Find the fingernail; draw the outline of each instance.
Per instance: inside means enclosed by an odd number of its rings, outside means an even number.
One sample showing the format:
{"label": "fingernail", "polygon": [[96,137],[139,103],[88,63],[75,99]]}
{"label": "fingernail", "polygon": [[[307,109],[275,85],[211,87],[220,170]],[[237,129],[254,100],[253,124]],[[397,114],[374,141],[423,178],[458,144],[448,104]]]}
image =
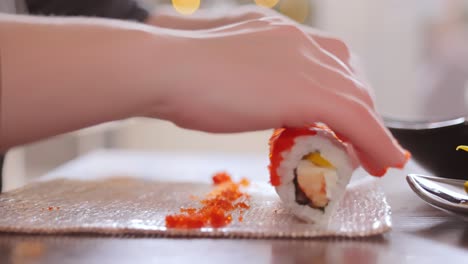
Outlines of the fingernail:
{"label": "fingernail", "polygon": [[411,153],[409,151],[405,150],[405,159],[400,163],[395,166],[395,168],[402,169],[404,168],[407,163],[410,159],[411,157]]}

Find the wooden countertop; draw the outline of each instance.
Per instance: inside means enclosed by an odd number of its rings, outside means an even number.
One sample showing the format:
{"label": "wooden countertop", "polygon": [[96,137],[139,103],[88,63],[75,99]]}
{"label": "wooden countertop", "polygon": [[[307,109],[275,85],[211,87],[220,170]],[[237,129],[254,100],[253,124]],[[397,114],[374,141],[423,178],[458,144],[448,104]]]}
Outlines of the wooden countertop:
{"label": "wooden countertop", "polygon": [[[425,172],[417,164],[410,162],[404,171],[390,171],[380,182],[392,207],[393,230],[388,234],[373,238],[354,240],[330,239],[308,240],[248,240],[204,239],[121,238],[105,238],[85,236],[56,237],[50,236],[23,236],[7,234],[0,234],[0,263],[151,263],[282,263],[442,263],[466,263],[468,256],[468,223],[431,207],[418,198],[409,188],[404,177],[407,172]],[[126,173],[146,178],[177,177],[182,179],[189,176],[177,173],[181,166],[189,166],[193,172],[190,176],[192,180],[208,181],[211,174],[218,170],[227,170],[236,175],[246,176],[254,180],[267,180],[266,159],[261,156],[189,153],[163,153],[112,151],[100,151],[85,156],[69,163],[45,175],[42,179],[50,179],[64,176],[72,178],[97,178],[109,175]],[[191,159],[190,164],[177,163]]]}

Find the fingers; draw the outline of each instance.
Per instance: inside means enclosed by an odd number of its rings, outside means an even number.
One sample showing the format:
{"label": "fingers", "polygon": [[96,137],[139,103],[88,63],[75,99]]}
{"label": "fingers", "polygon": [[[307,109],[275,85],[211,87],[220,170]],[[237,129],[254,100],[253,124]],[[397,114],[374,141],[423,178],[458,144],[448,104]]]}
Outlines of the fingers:
{"label": "fingers", "polygon": [[348,47],[344,42],[337,38],[312,28],[306,27],[302,27],[305,32],[312,38],[323,51],[323,52],[333,60],[337,61],[342,63],[339,68],[345,67],[346,74],[357,80],[361,83],[360,89],[361,99],[368,105],[373,109],[374,109],[373,91],[370,88],[369,83],[366,77],[362,71],[359,64],[357,57],[352,55]]}
{"label": "fingers", "polygon": [[260,18],[251,20],[243,21],[209,29],[202,31],[196,32],[201,35],[204,34],[209,37],[221,37],[230,35],[234,35],[249,34],[258,31],[262,31],[264,32],[272,29],[277,25],[273,25],[272,22],[274,19],[275,21],[280,18]]}
{"label": "fingers", "polygon": [[374,159],[374,157],[373,156],[369,156],[362,152],[358,150],[355,150],[354,152],[360,161],[362,167],[372,175],[375,176],[380,177],[386,174],[387,170],[390,168],[396,168],[401,169],[404,167],[411,157],[411,155],[408,151],[404,150],[403,151],[403,158],[398,162],[392,165],[388,165],[378,166],[378,161]]}
{"label": "fingers", "polygon": [[312,34],[311,29],[306,29],[306,32],[308,32],[312,38],[316,41],[319,46],[344,63],[350,68],[350,61],[351,55],[349,49],[346,44],[342,41],[338,39],[324,34],[314,30]]}
{"label": "fingers", "polygon": [[[289,24],[283,21],[278,21],[277,18],[265,18],[264,21],[269,21],[273,25],[282,26],[283,30],[288,32],[292,35],[288,37],[289,41],[299,43],[298,50],[308,61],[305,63],[311,65],[304,65],[302,69],[307,70],[304,75],[311,81],[319,84],[319,86],[334,90],[340,93],[352,95],[357,97],[373,109],[374,105],[373,99],[369,93],[365,83],[361,82],[356,76],[354,72],[350,70],[349,59],[347,59],[348,65],[344,64],[341,60],[322,48],[315,39],[298,27],[293,24]],[[342,56],[350,57],[349,52],[344,43],[336,39],[327,38],[316,35],[323,40],[327,39],[326,43],[322,41],[322,45],[328,45],[333,49],[338,49],[347,54]],[[303,44],[304,48],[301,47]]]}
{"label": "fingers", "polygon": [[366,105],[356,99],[332,93],[323,88],[308,97],[309,100],[301,102],[304,106],[303,123],[308,123],[320,121],[326,123],[330,128],[346,138],[353,146],[356,154],[364,168],[371,174],[377,176],[383,175],[388,167],[402,167],[408,159],[407,152],[401,148],[381,122],[374,112]]}
{"label": "fingers", "polygon": [[359,166],[361,162],[360,162],[356,152],[353,147],[350,143],[345,142],[346,149],[347,153],[351,160],[352,166],[355,169]]}
{"label": "fingers", "polygon": [[[328,87],[338,92],[355,96],[359,98],[370,107],[374,107],[373,99],[369,94],[364,84],[359,81],[349,69],[348,67],[339,60],[328,53],[325,53],[311,37],[294,24],[284,20],[280,17],[265,17],[258,19],[205,31],[205,34],[215,35],[223,34],[223,36],[251,33],[257,30],[265,32],[272,29],[270,39],[273,40],[283,41],[287,37],[289,42],[295,44],[288,44],[297,47],[293,52],[300,52],[302,56],[306,59],[302,68],[305,72],[305,77],[319,84],[322,87]],[[295,64],[301,64],[298,60]]]}
{"label": "fingers", "polygon": [[375,110],[374,100],[375,96],[374,95],[374,91],[370,85],[370,84],[367,77],[364,72],[359,59],[356,55],[352,54],[351,53],[350,62],[351,67],[353,70],[354,74],[363,84],[366,90],[366,93],[372,103],[371,108]]}
{"label": "fingers", "polygon": [[302,67],[308,71],[304,73],[304,77],[309,81],[321,87],[339,94],[356,97],[372,109],[374,108],[373,100],[362,82],[356,79],[352,76],[319,61],[310,55],[308,58],[311,63],[308,63],[309,65]]}

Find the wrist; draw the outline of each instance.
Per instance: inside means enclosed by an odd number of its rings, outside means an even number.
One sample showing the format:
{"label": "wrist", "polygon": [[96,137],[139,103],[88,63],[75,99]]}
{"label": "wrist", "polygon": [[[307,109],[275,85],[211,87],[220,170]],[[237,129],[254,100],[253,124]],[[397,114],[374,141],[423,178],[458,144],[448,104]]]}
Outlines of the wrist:
{"label": "wrist", "polygon": [[136,43],[137,48],[132,48],[136,53],[132,60],[132,68],[137,69],[131,74],[140,88],[138,98],[139,106],[133,114],[133,116],[149,116],[163,119],[168,108],[171,107],[170,103],[172,96],[182,96],[177,93],[177,80],[187,77],[189,73],[188,69],[194,53],[196,39],[185,36],[190,33],[183,31],[158,28],[152,28],[152,30],[147,32],[139,32],[135,38],[140,39]]}

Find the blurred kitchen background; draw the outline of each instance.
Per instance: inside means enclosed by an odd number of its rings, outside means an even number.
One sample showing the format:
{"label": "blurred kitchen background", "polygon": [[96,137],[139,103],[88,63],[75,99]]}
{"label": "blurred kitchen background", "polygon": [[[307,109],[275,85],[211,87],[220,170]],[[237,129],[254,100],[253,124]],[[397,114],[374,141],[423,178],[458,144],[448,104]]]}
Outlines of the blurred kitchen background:
{"label": "blurred kitchen background", "polygon": [[[267,5],[300,22],[332,33],[346,41],[354,53],[358,55],[375,92],[377,107],[384,116],[405,120],[444,120],[466,115],[466,93],[468,70],[468,0],[346,0],[155,0],[145,0],[146,4],[158,8],[165,5],[187,15],[202,9],[214,9],[229,10],[245,4]],[[150,151],[162,151],[243,153],[267,155],[269,131],[228,135],[214,135],[180,129],[167,122],[145,119],[133,119],[99,126],[71,133],[14,149],[8,153],[4,170],[6,189],[10,189],[21,185],[28,179],[34,178],[72,159],[97,149],[110,148]],[[177,5],[185,2],[184,6]]]}

